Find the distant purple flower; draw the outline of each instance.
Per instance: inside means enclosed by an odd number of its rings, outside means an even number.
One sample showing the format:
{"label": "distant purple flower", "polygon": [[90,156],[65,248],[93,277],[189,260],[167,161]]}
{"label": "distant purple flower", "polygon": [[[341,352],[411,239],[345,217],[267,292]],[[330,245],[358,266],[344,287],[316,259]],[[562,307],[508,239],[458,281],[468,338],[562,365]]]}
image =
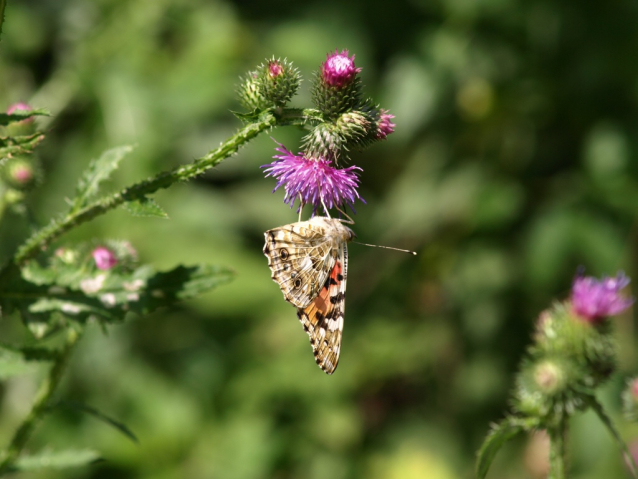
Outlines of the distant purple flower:
{"label": "distant purple flower", "polygon": [[377,132],[376,137],[379,139],[384,139],[390,134],[394,132],[395,124],[390,121],[395,117],[386,110],[381,108],[379,118],[377,122]]}
{"label": "distant purple flower", "polygon": [[335,87],[340,88],[352,82],[361,69],[355,67],[354,60],[355,56],[348,57],[348,50],[344,50],[339,54],[336,49],[334,54],[327,54],[327,60],[321,65],[321,76],[324,82],[329,85]]}
{"label": "distant purple flower", "polygon": [[575,280],[572,287],[572,295],[571,299],[573,311],[579,316],[584,319],[591,322],[595,322],[604,317],[616,315],[622,312],[630,306],[634,302],[634,298],[627,298],[623,297],[619,294],[621,290],[629,284],[630,279],[621,272],[619,272],[616,277],[605,277],[601,280],[597,280],[596,278],[579,276]]}
{"label": "distant purple flower", "polygon": [[114,253],[109,249],[105,247],[101,246],[96,248],[92,251],[92,255],[95,261],[97,268],[101,270],[108,270],[114,267],[118,262],[116,257]]}
{"label": "distant purple flower", "polygon": [[301,197],[301,205],[313,204],[313,215],[323,202],[328,209],[346,203],[354,211],[353,205],[357,198],[366,203],[358,194],[359,179],[355,170],[362,170],[355,165],[344,169],[336,169],[331,166],[331,161],[323,158],[315,159],[302,156],[295,156],[281,144],[275,149],[283,154],[274,156],[277,160],[261,167],[265,169],[266,177],[271,176],[277,178],[278,182],[273,192],[283,186],[286,192],[284,202],[292,208],[296,200]]}

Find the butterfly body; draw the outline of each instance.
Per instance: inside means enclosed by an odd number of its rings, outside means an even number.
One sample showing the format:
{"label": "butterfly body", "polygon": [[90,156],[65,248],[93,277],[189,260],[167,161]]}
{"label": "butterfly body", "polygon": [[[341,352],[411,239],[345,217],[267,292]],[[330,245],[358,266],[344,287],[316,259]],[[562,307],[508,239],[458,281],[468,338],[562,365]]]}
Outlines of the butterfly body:
{"label": "butterfly body", "polygon": [[294,223],[270,230],[265,233],[264,253],[267,257],[273,280],[279,285],[285,300],[297,307],[297,315],[305,330],[309,336],[317,364],[328,374],[332,374],[337,367],[340,353],[343,324],[347,270],[347,243],[355,238],[356,234],[337,219],[318,216],[306,221]]}

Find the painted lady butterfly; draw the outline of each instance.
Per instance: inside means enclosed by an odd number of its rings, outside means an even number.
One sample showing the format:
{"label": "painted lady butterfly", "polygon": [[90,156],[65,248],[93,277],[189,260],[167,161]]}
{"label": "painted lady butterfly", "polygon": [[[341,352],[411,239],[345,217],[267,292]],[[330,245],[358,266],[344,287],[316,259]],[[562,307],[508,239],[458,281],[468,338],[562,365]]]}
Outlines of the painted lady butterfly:
{"label": "painted lady butterfly", "polygon": [[338,364],[342,337],[347,269],[347,243],[355,238],[356,234],[339,220],[318,216],[306,221],[297,222],[267,231],[265,235],[264,253],[267,257],[273,280],[278,284],[284,295],[284,299],[297,307],[297,315],[309,337],[317,364],[328,374],[333,374]]}

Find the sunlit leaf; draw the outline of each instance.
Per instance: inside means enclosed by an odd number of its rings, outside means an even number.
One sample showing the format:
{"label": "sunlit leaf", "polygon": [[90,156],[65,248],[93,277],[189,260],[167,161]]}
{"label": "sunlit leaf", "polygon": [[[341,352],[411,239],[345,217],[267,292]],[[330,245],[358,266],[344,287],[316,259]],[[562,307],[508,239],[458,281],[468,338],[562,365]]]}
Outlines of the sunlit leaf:
{"label": "sunlit leaf", "polygon": [[123,208],[133,216],[142,217],[151,217],[168,218],[168,214],[151,198],[144,198],[143,200],[127,202],[123,204]]}
{"label": "sunlit leaf", "polygon": [[81,177],[76,188],[76,193],[71,210],[72,213],[85,206],[88,200],[97,194],[100,183],[108,179],[111,174],[118,166],[124,156],[132,151],[134,147],[126,145],[105,151],[99,158],[92,160],[88,167]]}
{"label": "sunlit leaf", "polygon": [[[115,270],[69,275],[66,271],[43,268],[32,262],[21,277],[12,271],[11,280],[0,286],[0,307],[7,312],[19,310],[26,324],[40,337],[48,333],[47,325],[52,326],[51,322],[55,315],[82,322],[94,316],[108,322],[122,321],[129,312],[146,314],[184,299],[189,299],[231,280],[234,273],[227,269],[210,265],[180,266],[166,272],[156,272],[148,266],[143,266],[131,272],[122,272]],[[60,285],[62,277],[66,282]],[[56,278],[56,272],[62,276]]]}
{"label": "sunlit leaf", "polygon": [[20,471],[30,471],[45,468],[60,469],[83,466],[93,463],[101,459],[101,457],[96,451],[85,449],[83,450],[68,450],[55,452],[47,451],[31,455],[22,455],[15,463],[14,469]]}

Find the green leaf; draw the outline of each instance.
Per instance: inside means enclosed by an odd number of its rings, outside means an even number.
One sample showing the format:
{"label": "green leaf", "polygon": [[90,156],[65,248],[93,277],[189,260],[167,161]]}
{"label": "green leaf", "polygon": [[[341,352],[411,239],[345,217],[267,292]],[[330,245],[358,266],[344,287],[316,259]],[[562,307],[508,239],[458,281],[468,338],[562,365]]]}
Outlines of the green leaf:
{"label": "green leaf", "polygon": [[14,470],[21,471],[30,471],[45,468],[60,469],[83,466],[94,463],[102,458],[96,451],[86,449],[81,450],[70,450],[55,452],[47,451],[31,455],[23,455],[15,462]]}
{"label": "green leaf", "polygon": [[79,180],[76,190],[76,194],[70,211],[72,213],[77,211],[86,205],[89,199],[97,194],[101,182],[105,181],[118,166],[123,157],[132,151],[134,147],[126,145],[105,151],[99,158],[92,160],[88,167]]}
{"label": "green leaf", "polygon": [[10,377],[22,375],[33,370],[33,363],[30,363],[24,359],[23,355],[18,352],[0,347],[0,379],[4,380]]}
{"label": "green leaf", "polygon": [[604,410],[602,406],[593,395],[588,395],[586,399],[589,405],[595,412],[600,419],[610,432],[616,441],[622,452],[626,462],[634,478],[638,478],[638,468],[626,444],[610,418]]}
{"label": "green leaf", "polygon": [[[4,137],[0,136],[0,159],[3,160],[8,157],[32,153],[36,147],[45,137],[40,131],[32,134],[12,137]],[[7,116],[15,116],[13,115],[4,115]]]}
{"label": "green leaf", "polygon": [[254,122],[258,120],[262,111],[261,109],[256,109],[252,111],[245,113],[230,110],[232,114],[241,121],[245,123],[249,123]]}
{"label": "green leaf", "polygon": [[96,409],[84,404],[70,401],[61,401],[53,407],[60,406],[86,413],[104,422],[118,430],[134,442],[139,443],[138,439],[132,431],[124,424],[108,416]]}
{"label": "green leaf", "polygon": [[46,109],[35,109],[30,111],[18,110],[11,114],[0,113],[0,125],[5,126],[13,122],[18,122],[33,116],[50,116],[50,112]]}
{"label": "green leaf", "polygon": [[133,216],[142,217],[153,217],[168,218],[168,214],[151,198],[145,198],[143,199],[124,203],[122,207]]}
{"label": "green leaf", "polygon": [[508,417],[498,424],[493,425],[491,429],[478,452],[476,467],[476,474],[479,479],[485,478],[492,462],[496,454],[505,443],[520,433],[529,430],[533,428],[531,420],[523,420],[519,418],[512,417]]}
{"label": "green leaf", "polygon": [[39,267],[33,261],[25,271],[25,275],[17,276],[15,269],[7,272],[4,283],[0,285],[0,308],[6,312],[17,310],[21,313],[23,320],[38,337],[49,333],[51,329],[64,324],[60,318],[83,322],[92,317],[96,317],[108,322],[122,321],[130,312],[146,314],[171,305],[178,301],[191,298],[230,281],[235,273],[227,269],[209,265],[179,266],[170,271],[158,273],[148,266],[143,266],[131,272],[123,272],[115,269],[108,271],[81,271],[73,275],[64,270],[47,269]]}

